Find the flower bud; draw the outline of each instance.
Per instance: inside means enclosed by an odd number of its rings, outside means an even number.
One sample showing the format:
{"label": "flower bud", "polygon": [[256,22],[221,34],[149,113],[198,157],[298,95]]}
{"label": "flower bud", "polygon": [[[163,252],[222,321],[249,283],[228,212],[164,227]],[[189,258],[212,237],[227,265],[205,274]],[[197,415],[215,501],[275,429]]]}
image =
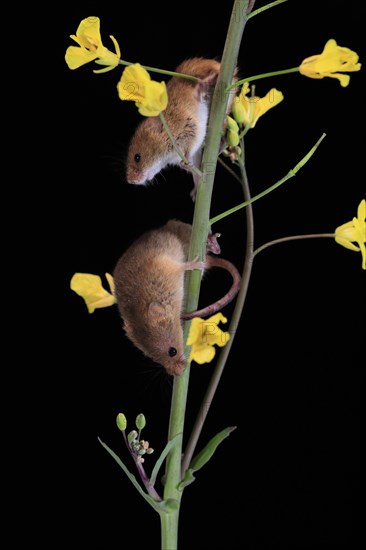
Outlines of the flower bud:
{"label": "flower bud", "polygon": [[238,132],[239,131],[239,127],[237,123],[231,116],[227,115],[226,119],[227,121],[227,126],[229,130],[234,130],[232,131]]}
{"label": "flower bud", "polygon": [[144,415],[143,414],[139,414],[136,418],[135,424],[136,422],[136,427],[140,430],[141,430],[145,427],[146,423],[146,420]]}
{"label": "flower bud", "polygon": [[119,413],[116,420],[118,428],[122,431],[125,431],[127,426],[127,420],[124,414],[123,413]]}
{"label": "flower bud", "polygon": [[238,145],[240,140],[238,132],[233,130],[229,129],[226,134],[227,140],[229,146],[234,146],[234,147]]}
{"label": "flower bud", "polygon": [[137,431],[136,430],[133,430],[128,434],[127,438],[129,443],[131,443],[137,439],[138,435]]}
{"label": "flower bud", "polygon": [[237,123],[242,124],[244,123],[245,119],[245,110],[239,98],[238,97],[234,99],[234,100],[232,108],[232,113],[234,118]]}

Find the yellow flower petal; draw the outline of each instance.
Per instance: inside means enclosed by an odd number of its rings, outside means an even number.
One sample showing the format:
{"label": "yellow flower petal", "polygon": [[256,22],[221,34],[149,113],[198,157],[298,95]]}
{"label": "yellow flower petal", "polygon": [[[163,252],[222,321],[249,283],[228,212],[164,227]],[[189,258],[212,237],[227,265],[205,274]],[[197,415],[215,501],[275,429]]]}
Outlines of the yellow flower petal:
{"label": "yellow flower petal", "polygon": [[[357,216],[357,217],[361,222],[361,220],[365,221],[366,215],[366,201],[364,198],[360,203],[358,207]],[[366,225],[365,227],[365,232],[366,230]]]}
{"label": "yellow flower petal", "polygon": [[114,278],[109,273],[105,273],[105,276],[109,285],[111,293],[114,295],[115,295],[115,287]]}
{"label": "yellow flower petal", "polygon": [[159,83],[154,81],[151,81],[145,84],[145,97],[142,103],[139,104],[138,107],[140,114],[144,116],[158,116],[160,112],[164,111],[166,109],[168,101],[166,86],[164,82]]}
{"label": "yellow flower petal", "polygon": [[252,129],[260,117],[273,107],[279,104],[284,98],[283,94],[278,89],[273,88],[262,98],[256,96],[252,97],[248,97],[250,90],[249,82],[245,82],[238,98],[235,98],[235,101],[239,101],[244,109],[243,117],[245,126],[250,125]]}
{"label": "yellow flower petal", "polygon": [[150,81],[150,75],[139,63],[127,66],[123,71],[122,76],[117,86],[119,96],[121,100],[128,100],[136,102],[142,102],[145,96],[145,84]]}
{"label": "yellow flower petal", "polygon": [[214,346],[215,344],[221,347],[225,346],[230,338],[230,334],[227,332],[223,332],[218,326],[219,322],[227,323],[227,320],[220,312],[205,320],[200,318],[194,318],[191,323],[189,334],[187,341],[187,345],[192,346],[190,356],[190,360],[193,360],[200,364],[212,361],[216,353]]}
{"label": "yellow flower petal", "polygon": [[87,50],[82,48],[73,46],[69,46],[66,52],[65,59],[68,66],[71,70],[78,68],[83,65],[96,59],[97,57],[96,53]]}
{"label": "yellow flower petal", "polygon": [[139,63],[129,66],[124,70],[121,78],[117,86],[119,96],[121,100],[127,100],[134,101],[140,112],[143,116],[156,116],[166,108],[168,101],[167,92],[165,82],[159,83],[151,79],[149,74]]}
{"label": "yellow flower petal", "polygon": [[66,52],[65,59],[70,69],[78,68],[84,64],[94,60],[98,63],[107,66],[105,69],[98,70],[93,72],[105,72],[114,68],[119,64],[120,56],[120,49],[118,44],[114,37],[110,37],[115,45],[116,53],[112,52],[103,46],[100,33],[100,19],[97,17],[89,17],[81,21],[77,30],[76,35],[71,35],[71,37],[80,47],[70,46]]}
{"label": "yellow flower petal", "polygon": [[190,359],[190,361],[194,360],[196,363],[201,364],[207,363],[212,361],[212,360],[216,354],[216,349],[212,346],[196,346],[195,348],[191,350]]}
{"label": "yellow flower petal", "polygon": [[351,242],[343,237],[336,236],[335,239],[337,243],[341,245],[350,250],[356,251],[359,252],[361,248],[355,245]]}
{"label": "yellow flower petal", "polygon": [[366,269],[366,219],[365,221],[366,213],[366,202],[364,198],[358,206],[357,217],[354,217],[352,221],[345,223],[335,229],[335,241],[346,248],[354,251],[361,252],[362,258],[362,269]]}
{"label": "yellow flower petal", "polygon": [[98,46],[103,44],[102,43],[100,31],[100,21],[99,17],[91,16],[80,22],[79,26],[76,33],[76,37],[71,38],[76,38],[78,42],[82,47],[93,50],[95,51]]}
{"label": "yellow flower petal", "polygon": [[[83,298],[87,306],[89,313],[93,313],[96,308],[101,308],[111,306],[115,303],[115,297],[103,288],[101,278],[97,275],[82,273],[75,273],[72,278],[70,284],[70,288],[80,296]],[[107,278],[109,285],[111,281]]]}
{"label": "yellow flower petal", "polygon": [[349,84],[350,76],[341,73],[359,71],[362,65],[358,61],[359,57],[357,53],[345,47],[338,46],[334,39],[330,39],[326,44],[322,53],[318,55],[311,56],[303,60],[299,68],[300,73],[311,78],[317,79],[326,77],[337,78],[340,82],[341,86],[345,87]]}

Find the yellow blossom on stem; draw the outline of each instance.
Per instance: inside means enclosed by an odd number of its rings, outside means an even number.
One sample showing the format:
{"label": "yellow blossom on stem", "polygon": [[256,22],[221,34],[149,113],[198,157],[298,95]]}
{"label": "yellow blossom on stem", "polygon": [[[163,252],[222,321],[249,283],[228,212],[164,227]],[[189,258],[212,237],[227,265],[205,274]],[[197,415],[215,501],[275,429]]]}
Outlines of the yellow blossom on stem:
{"label": "yellow blossom on stem", "polygon": [[345,47],[338,46],[334,39],[329,39],[325,45],[323,53],[309,57],[303,60],[299,68],[300,73],[311,78],[320,79],[325,77],[338,78],[342,87],[348,86],[350,79],[349,75],[340,73],[359,71],[362,65],[358,61],[359,57],[357,53]]}
{"label": "yellow blossom on stem", "polygon": [[365,220],[366,216],[366,202],[364,198],[358,206],[357,217],[354,217],[352,221],[346,223],[336,228],[335,233],[335,239],[337,243],[353,251],[361,252],[362,258],[362,269],[366,269],[366,224]]}
{"label": "yellow blossom on stem", "polygon": [[220,312],[207,319],[193,318],[190,329],[187,341],[187,345],[192,346],[190,356],[190,360],[193,360],[199,364],[211,362],[216,353],[215,345],[222,347],[226,345],[230,338],[229,332],[224,332],[217,326],[221,322],[226,324],[227,320]]}
{"label": "yellow blossom on stem", "polygon": [[[250,90],[250,86],[248,82],[245,82],[242,87],[240,94],[233,101],[240,103],[244,110],[241,110],[242,119],[245,126],[250,125],[252,129],[261,115],[262,117],[268,110],[277,105],[284,99],[283,93],[277,90],[278,89],[273,88],[262,98],[256,96],[252,97],[248,97]],[[235,102],[232,108],[235,109]]]}
{"label": "yellow blossom on stem", "polygon": [[165,82],[157,82],[152,80],[147,70],[138,63],[127,66],[123,71],[122,76],[117,86],[119,96],[121,100],[127,100],[134,101],[141,115],[146,116],[157,116],[166,109],[168,102],[168,97]]}
{"label": "yellow blossom on stem", "polygon": [[115,303],[114,290],[114,281],[112,276],[108,273],[105,274],[107,280],[111,291],[111,293],[103,288],[101,278],[97,275],[82,273],[75,273],[72,278],[70,284],[70,288],[80,296],[83,298],[87,306],[89,313],[93,313],[96,308],[102,308],[111,306]]}
{"label": "yellow blossom on stem", "polygon": [[82,20],[75,35],[70,36],[80,47],[72,46],[68,47],[65,57],[66,62],[70,69],[75,69],[89,62],[94,61],[99,64],[107,66],[104,69],[94,70],[95,73],[101,73],[109,71],[118,66],[120,58],[120,49],[116,40],[112,35],[110,37],[115,47],[115,54],[103,46],[100,33],[100,18],[92,16]]}

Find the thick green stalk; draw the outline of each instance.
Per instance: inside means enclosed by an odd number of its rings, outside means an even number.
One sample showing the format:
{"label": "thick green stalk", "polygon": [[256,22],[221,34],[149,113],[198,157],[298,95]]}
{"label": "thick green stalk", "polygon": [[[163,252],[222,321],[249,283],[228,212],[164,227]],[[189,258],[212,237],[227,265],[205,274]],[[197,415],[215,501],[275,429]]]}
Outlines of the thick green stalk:
{"label": "thick green stalk", "polygon": [[[200,178],[197,193],[193,221],[193,230],[190,251],[190,260],[199,257],[203,259],[209,226],[209,219],[211,200],[216,168],[226,111],[228,98],[225,91],[232,82],[232,80],[242,36],[247,19],[246,11],[250,0],[236,0],[233,7],[229,28],[222,58],[220,72],[213,96],[212,101],[205,146],[201,167],[204,176]],[[186,311],[193,311],[197,307],[200,284],[200,271],[194,271],[187,274],[187,294]]]}
{"label": "thick green stalk", "polygon": [[166,513],[160,513],[161,523],[161,550],[173,550],[177,549],[178,545],[178,528],[179,512],[179,508],[176,512]]}
{"label": "thick green stalk", "polygon": [[[228,97],[225,93],[226,88],[231,84],[242,36],[247,19],[247,12],[249,0],[235,0],[221,62],[221,67],[218,79],[212,99],[204,152],[201,167],[203,174],[198,185],[193,222],[193,227],[189,258],[203,258],[205,251],[209,225],[209,219],[212,191],[214,182],[216,167]],[[174,378],[169,430],[169,441],[179,433],[183,433],[190,367],[188,366],[183,375]],[[179,443],[173,447],[167,458],[166,469],[166,477],[164,491],[164,499],[174,499],[180,502],[182,494],[177,488],[181,478],[182,438]],[[163,550],[173,550],[177,549],[179,505],[177,509],[161,516],[161,522]],[[186,284],[186,298],[184,306],[187,312],[197,308],[199,298],[201,273],[196,270],[187,273]],[[184,335],[187,338],[189,322],[185,322]]]}

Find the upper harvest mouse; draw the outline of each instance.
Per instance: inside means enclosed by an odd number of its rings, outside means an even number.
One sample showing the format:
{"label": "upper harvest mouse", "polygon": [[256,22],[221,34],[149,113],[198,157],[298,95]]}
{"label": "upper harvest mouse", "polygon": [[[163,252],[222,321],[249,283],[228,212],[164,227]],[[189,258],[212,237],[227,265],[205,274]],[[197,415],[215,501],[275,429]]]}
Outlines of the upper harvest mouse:
{"label": "upper harvest mouse", "polygon": [[[160,228],[148,231],[138,238],[119,259],[113,273],[117,305],[124,323],[124,329],[128,338],[147,356],[164,367],[170,375],[182,375],[185,365],[182,319],[208,315],[220,309],[234,297],[240,287],[240,275],[232,264],[223,259],[207,256],[204,262],[187,260],[192,226],[176,220],[172,220]],[[203,268],[215,265],[229,270],[234,280],[233,287],[225,297],[212,306],[198,312],[183,314],[182,309],[184,290],[184,271]],[[207,249],[214,252],[219,249],[215,237],[211,235],[208,241]]]}
{"label": "upper harvest mouse", "polygon": [[[219,74],[220,64],[217,60],[195,57],[184,61],[176,68],[176,72],[188,74],[200,78],[198,82],[179,77],[173,77],[167,82],[168,102],[167,107],[163,114],[175,140],[176,144],[181,150],[189,164],[185,165],[175,150],[159,116],[145,118],[138,126],[130,142],[128,149],[126,175],[128,183],[144,185],[150,181],[163,169],[169,165],[178,165],[187,169],[192,164],[199,168],[203,144],[206,133],[209,112],[211,92]],[[230,93],[228,104],[228,113],[231,108],[232,101],[235,94]],[[194,176],[196,188],[197,182]]]}

